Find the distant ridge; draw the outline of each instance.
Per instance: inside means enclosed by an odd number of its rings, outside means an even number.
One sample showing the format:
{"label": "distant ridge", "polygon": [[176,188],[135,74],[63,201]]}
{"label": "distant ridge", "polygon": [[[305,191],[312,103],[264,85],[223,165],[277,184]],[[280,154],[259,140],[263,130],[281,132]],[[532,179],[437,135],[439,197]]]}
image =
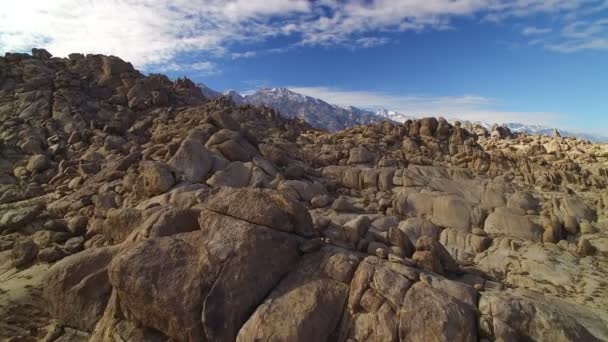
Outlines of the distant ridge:
{"label": "distant ridge", "polygon": [[[387,120],[398,122],[404,122],[417,117],[388,109],[369,110],[351,106],[344,107],[330,104],[320,99],[297,93],[287,88],[260,88],[253,93],[244,96],[233,90],[227,91],[223,93],[212,89],[203,84],[199,84],[204,95],[211,99],[221,96],[229,96],[236,104],[264,105],[278,110],[282,116],[290,118],[297,117],[302,118],[315,127],[332,131],[338,131],[349,127]],[[555,128],[542,125],[532,125],[517,123],[497,123],[508,128],[514,133],[525,133],[551,136]],[[595,142],[608,142],[608,136],[558,129],[562,136],[579,138]],[[473,122],[489,130],[495,123],[480,122]]]}
{"label": "distant ridge", "polygon": [[229,91],[222,93],[211,89],[202,83],[200,86],[206,96],[210,98],[215,98],[223,95],[228,96],[237,104],[241,104],[264,105],[278,110],[282,116],[289,118],[299,117],[303,119],[314,127],[325,129],[333,132],[357,125],[362,125],[382,121],[388,119],[377,115],[372,111],[363,110],[355,107],[349,107],[345,108],[330,104],[322,100],[297,93],[285,88],[260,88],[252,94],[243,96],[235,91]]}

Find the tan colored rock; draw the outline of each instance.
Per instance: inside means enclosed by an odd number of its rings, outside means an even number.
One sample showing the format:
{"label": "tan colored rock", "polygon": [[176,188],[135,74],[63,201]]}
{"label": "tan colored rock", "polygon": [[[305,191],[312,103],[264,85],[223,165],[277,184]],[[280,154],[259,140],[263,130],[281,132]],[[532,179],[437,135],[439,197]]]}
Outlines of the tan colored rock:
{"label": "tan colored rock", "polygon": [[397,247],[401,249],[404,257],[409,257],[413,254],[415,250],[414,246],[405,233],[397,227],[391,227],[388,232],[388,242],[393,246]]}
{"label": "tan colored rock", "polygon": [[355,147],[350,150],[349,154],[349,158],[346,165],[364,164],[372,162],[375,156],[364,147]]}
{"label": "tan colored rock", "polygon": [[433,208],[432,221],[437,225],[445,227],[455,228],[469,233],[471,229],[471,215],[472,209],[471,205],[461,198],[456,196],[442,196],[434,199],[433,204]]}
{"label": "tan colored rock", "polygon": [[364,215],[360,215],[344,224],[343,227],[345,235],[349,242],[356,243],[362,238],[364,237],[371,225],[371,221],[368,217]]}
{"label": "tan colored rock", "polygon": [[27,239],[22,239],[15,242],[12,247],[11,254],[12,263],[15,267],[20,268],[26,267],[30,265],[36,258],[39,252],[39,248],[35,242],[29,238],[25,238]]}
{"label": "tan colored rock", "polygon": [[212,161],[210,152],[198,141],[190,139],[192,140],[184,140],[175,154],[169,161],[169,165],[175,169],[184,180],[195,183],[204,181],[212,168]]}
{"label": "tan colored rock", "polygon": [[582,256],[586,256],[593,255],[596,249],[592,246],[587,238],[581,237],[579,240],[577,248],[577,252]]}
{"label": "tan colored rock", "polygon": [[145,162],[140,165],[140,173],[143,180],[143,185],[147,195],[152,196],[166,192],[172,187],[175,182],[174,176],[169,167],[164,164],[156,162]]}
{"label": "tan colored rock", "polygon": [[506,208],[497,208],[494,212],[489,215],[485,222],[484,230],[490,234],[495,235],[504,235],[516,238],[526,239],[532,241],[539,242],[542,240],[543,230],[540,225],[533,221],[533,217],[518,214]]}
{"label": "tan colored rock", "polygon": [[[272,291],[268,297],[256,310],[240,330],[236,341],[253,341],[274,339],[289,341],[314,341],[329,340],[334,334],[348,294],[350,277],[344,278],[345,283],[335,279],[335,274],[332,267],[322,267],[334,258],[345,254],[335,254],[328,250],[305,257],[287,277]],[[351,278],[357,263],[353,263],[349,265]]]}
{"label": "tan colored rock", "polygon": [[[234,340],[239,329],[248,317],[248,313],[258,305],[270,289],[297,259],[297,242],[285,234],[230,217],[207,211],[200,218],[201,231],[145,240],[126,250],[115,258],[110,268],[110,279],[117,292],[121,307],[146,326],[157,329],[173,339],[197,341],[204,338],[222,341]],[[181,291],[158,291],[154,289],[182,288]],[[139,283],[133,279],[147,279]],[[149,293],[156,293],[151,298]]]}
{"label": "tan colored rock", "polygon": [[424,341],[428,340],[437,341],[477,341],[476,316],[474,307],[469,306],[441,291],[433,288],[423,283],[416,283],[407,293],[400,311],[399,338],[405,341]]}
{"label": "tan colored rock", "polygon": [[213,195],[205,202],[204,206],[209,210],[256,224],[262,225],[279,231],[290,232],[306,236],[310,236],[314,235],[312,220],[310,215],[302,205],[296,201],[290,200],[279,192],[273,190],[263,189],[242,189],[222,188],[218,193]]}
{"label": "tan colored rock", "polygon": [[431,222],[424,219],[416,218],[408,218],[407,220],[403,221],[399,224],[399,229],[403,231],[408,237],[412,243],[415,243],[419,237],[424,236],[428,236],[436,240],[439,240],[440,230],[436,225]]}
{"label": "tan colored rock", "polygon": [[110,295],[112,288],[108,278],[108,266],[118,249],[117,247],[89,249],[65,258],[53,265],[46,276],[44,294],[50,304],[49,311],[65,325],[74,327],[84,331],[92,331],[95,325],[102,315]]}
{"label": "tan colored rock", "polygon": [[[417,252],[419,260],[424,261],[423,265],[432,265],[432,268],[427,268],[427,270],[439,273],[444,273],[441,271],[454,272],[458,272],[460,269],[452,257],[442,245],[437,240],[433,240],[431,237],[423,236],[416,241],[416,253],[414,253],[414,259],[415,261]],[[442,267],[436,267],[437,263]],[[428,253],[418,253],[419,252],[430,252]],[[429,259],[429,255],[433,256]],[[427,263],[431,260],[430,264]]]}
{"label": "tan colored rock", "polygon": [[46,170],[50,165],[50,163],[49,158],[45,155],[39,154],[31,157],[30,158],[27,163],[26,168],[29,172],[35,172],[33,171],[40,172]]}
{"label": "tan colored rock", "polygon": [[547,339],[559,341],[600,341],[579,323],[576,317],[571,316],[557,307],[542,299],[535,299],[527,295],[523,295],[513,292],[486,292],[481,295],[479,306],[483,318],[487,320],[493,338],[504,341],[525,339],[536,340],[542,340]]}
{"label": "tan colored rock", "polygon": [[553,216],[554,217],[543,217],[542,220],[543,230],[544,228],[543,237],[543,242],[557,243],[562,239],[562,228],[561,224],[557,218]]}
{"label": "tan colored rock", "polygon": [[243,163],[238,161],[230,163],[225,169],[218,171],[214,174],[207,180],[207,184],[214,187],[219,187],[224,186],[237,188],[244,187],[248,186],[250,182],[252,175],[251,163]]}
{"label": "tan colored rock", "polygon": [[[341,336],[345,339],[391,341],[398,339],[399,310],[390,301],[399,303],[403,301],[402,295],[406,292],[413,280],[406,277],[402,274],[408,274],[409,267],[381,260],[376,257],[367,257],[359,265],[351,283],[347,309],[342,320],[340,327]],[[394,282],[398,285],[393,288],[390,282]],[[399,269],[401,273],[391,268]]]}

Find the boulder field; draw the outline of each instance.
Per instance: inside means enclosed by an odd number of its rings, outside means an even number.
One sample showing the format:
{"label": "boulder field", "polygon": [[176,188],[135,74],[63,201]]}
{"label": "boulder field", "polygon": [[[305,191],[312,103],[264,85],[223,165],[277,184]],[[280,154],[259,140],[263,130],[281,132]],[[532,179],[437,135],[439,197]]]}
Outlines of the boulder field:
{"label": "boulder field", "polygon": [[30,54],[8,54],[0,59],[0,341],[99,341],[359,341],[608,341],[608,146],[570,138],[515,134],[500,125],[488,130],[476,124],[450,123],[441,118],[424,118],[399,124],[386,121],[329,133],[265,107],[235,105],[227,96],[209,101],[190,79],[171,80],[162,75],[143,75],[130,64],[114,56],[72,54],[67,58],[56,58],[38,48]]}

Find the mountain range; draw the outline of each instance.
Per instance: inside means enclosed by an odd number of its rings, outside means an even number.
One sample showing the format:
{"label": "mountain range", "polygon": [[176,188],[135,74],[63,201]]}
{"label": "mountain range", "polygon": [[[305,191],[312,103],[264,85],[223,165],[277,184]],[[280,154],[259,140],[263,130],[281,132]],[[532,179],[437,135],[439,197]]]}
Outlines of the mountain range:
{"label": "mountain range", "polygon": [[[205,96],[212,99],[222,96],[229,96],[235,104],[242,104],[261,105],[273,108],[279,111],[283,117],[289,118],[300,117],[313,126],[333,132],[341,130],[352,126],[361,125],[387,120],[403,122],[417,117],[387,109],[370,110],[350,106],[344,107],[327,103],[323,100],[298,93],[286,88],[260,88],[250,94],[243,95],[233,90],[222,92],[214,90],[203,84],[198,84]],[[521,133],[545,135],[551,136],[556,128],[540,125],[533,125],[518,123],[498,123],[507,127],[514,133]],[[575,137],[596,142],[608,142],[608,136],[559,129],[561,136]],[[474,122],[490,130],[495,123],[480,122]]]}

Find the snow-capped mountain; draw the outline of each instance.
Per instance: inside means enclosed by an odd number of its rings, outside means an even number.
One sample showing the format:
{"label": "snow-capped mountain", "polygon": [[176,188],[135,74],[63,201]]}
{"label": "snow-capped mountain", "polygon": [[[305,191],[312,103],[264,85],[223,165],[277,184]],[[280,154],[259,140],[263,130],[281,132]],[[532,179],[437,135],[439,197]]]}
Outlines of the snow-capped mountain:
{"label": "snow-capped mountain", "polygon": [[201,90],[204,96],[210,99],[213,99],[219,97],[223,95],[222,93],[217,91],[210,88],[204,84],[200,83],[197,84],[197,85]]}
{"label": "snow-capped mountain", "polygon": [[[296,117],[302,118],[313,126],[331,131],[338,131],[353,126],[388,120],[396,122],[404,122],[417,117],[387,109],[369,110],[351,106],[343,107],[330,104],[322,100],[294,92],[286,88],[260,88],[253,93],[244,96],[233,90],[220,93],[200,83],[203,94],[211,99],[221,96],[229,96],[236,104],[264,105],[276,109],[285,117],[291,118]],[[516,123],[504,123],[512,132],[517,133],[540,134],[552,136],[554,128],[547,126]],[[562,136],[568,136],[580,138],[596,142],[608,142],[608,136],[597,135],[560,129],[559,131]],[[494,123],[475,122],[490,131]]]}
{"label": "snow-capped mountain", "polygon": [[[503,123],[499,125],[508,127],[512,133],[524,133],[536,135],[542,135],[553,136],[555,128],[541,125],[532,125],[517,123]],[[599,135],[558,129],[560,136],[580,138],[585,140],[589,140],[593,142],[608,142],[608,136]],[[397,112],[383,109],[376,111],[376,115],[398,122],[404,122],[411,119],[415,119],[416,117]],[[491,131],[495,123],[479,122],[472,123],[473,124],[477,124],[485,128],[486,130]],[[455,119],[450,122],[459,121],[463,121]]]}
{"label": "snow-capped mountain", "polygon": [[282,116],[289,118],[297,117],[302,118],[314,127],[325,129],[331,131],[338,131],[352,126],[365,124],[385,120],[385,118],[378,116],[373,112],[353,107],[344,108],[330,104],[322,100],[303,95],[292,91],[286,88],[261,88],[252,94],[243,96],[234,91],[229,91],[222,94],[216,91],[207,91],[211,89],[203,85],[207,89],[202,92],[210,98],[215,98],[223,95],[230,96],[235,103],[258,105],[264,105],[278,110]]}
{"label": "snow-capped mountain", "polygon": [[411,119],[415,119],[415,117],[402,113],[386,109],[380,109],[375,112],[376,116],[377,115],[388,119],[393,121],[400,122],[406,122],[406,121]]}
{"label": "snow-capped mountain", "polygon": [[[553,135],[554,128],[546,126],[538,125],[528,125],[517,123],[505,123],[504,125],[508,127],[512,132],[520,133],[524,132],[530,134],[548,135],[551,136]],[[562,130],[558,129],[559,133],[563,136],[574,137],[592,141],[595,142],[608,142],[608,137],[600,135],[566,130]]]}
{"label": "snow-capped mountain", "polygon": [[344,108],[330,104],[322,100],[314,98],[297,93],[285,88],[263,88],[250,95],[244,97],[244,102],[249,104],[260,105],[265,105],[277,109],[283,116],[291,118],[296,117],[302,118],[313,126],[326,129],[330,131],[336,131],[357,125],[361,125],[384,120],[384,118],[379,117],[372,112],[359,109],[354,107]]}
{"label": "snow-capped mountain", "polygon": [[243,104],[244,102],[243,96],[241,95],[237,92],[233,90],[228,90],[223,93],[224,96],[229,96],[235,104]]}

